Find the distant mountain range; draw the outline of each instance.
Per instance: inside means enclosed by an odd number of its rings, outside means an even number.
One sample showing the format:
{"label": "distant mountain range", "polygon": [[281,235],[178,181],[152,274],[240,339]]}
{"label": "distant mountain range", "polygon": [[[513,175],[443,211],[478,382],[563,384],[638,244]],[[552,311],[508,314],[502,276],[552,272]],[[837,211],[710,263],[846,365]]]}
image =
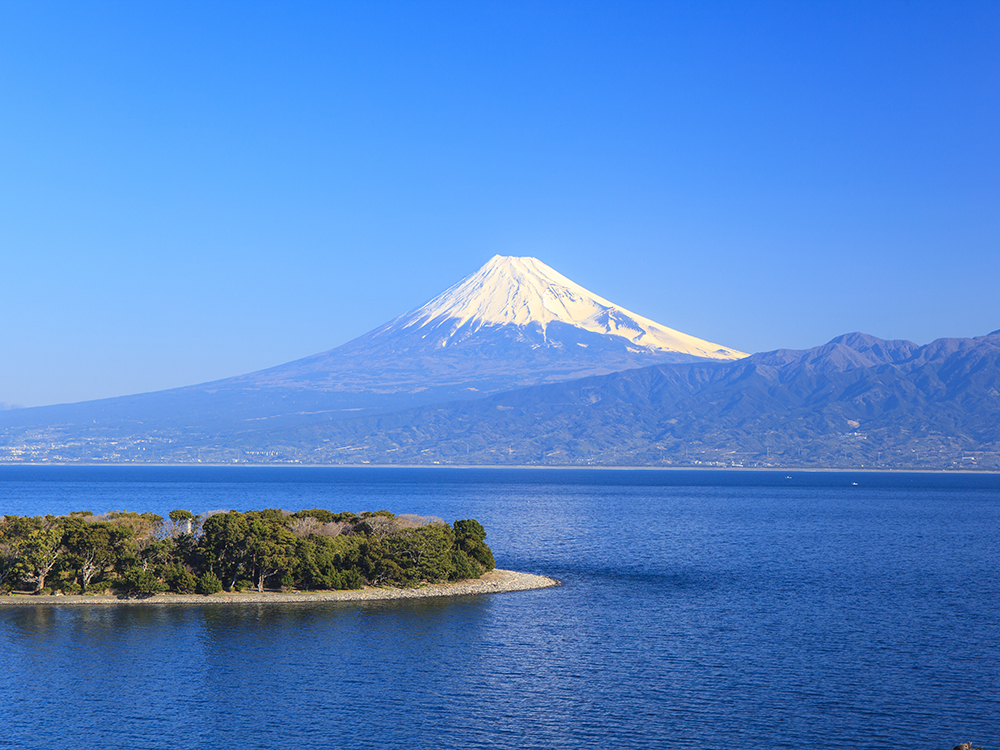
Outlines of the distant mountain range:
{"label": "distant mountain range", "polygon": [[890,468],[1000,468],[1000,331],[973,339],[943,339],[925,346],[850,333],[818,348],[801,351],[781,350],[750,355],[670,329],[594,295],[533,258],[497,258],[420,308],[336,349],[264,371],[203,385],[134,396],[0,413],[0,461],[600,465],[843,467]]}
{"label": "distant mountain range", "polygon": [[824,346],[802,351],[781,350],[757,354],[736,362],[660,365],[509,392],[471,402],[428,406],[373,418],[358,417],[267,436],[291,450],[310,448],[319,461],[335,462],[346,454],[378,462],[558,465],[660,465],[1000,469],[1000,332],[973,339],[942,339],[926,346],[856,334],[840,336]]}

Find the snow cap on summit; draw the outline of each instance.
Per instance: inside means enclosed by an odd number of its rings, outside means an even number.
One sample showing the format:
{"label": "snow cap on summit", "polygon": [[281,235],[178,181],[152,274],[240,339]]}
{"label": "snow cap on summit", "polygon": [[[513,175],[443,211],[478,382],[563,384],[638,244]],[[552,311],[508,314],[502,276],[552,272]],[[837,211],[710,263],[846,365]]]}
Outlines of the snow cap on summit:
{"label": "snow cap on summit", "polygon": [[477,271],[414,311],[394,321],[393,327],[400,329],[447,326],[453,334],[458,330],[475,331],[485,326],[539,326],[543,333],[551,323],[561,323],[594,333],[624,338],[638,349],[653,352],[674,352],[712,359],[738,359],[746,354],[677,331],[629,311],[583,288],[536,258],[496,255]]}

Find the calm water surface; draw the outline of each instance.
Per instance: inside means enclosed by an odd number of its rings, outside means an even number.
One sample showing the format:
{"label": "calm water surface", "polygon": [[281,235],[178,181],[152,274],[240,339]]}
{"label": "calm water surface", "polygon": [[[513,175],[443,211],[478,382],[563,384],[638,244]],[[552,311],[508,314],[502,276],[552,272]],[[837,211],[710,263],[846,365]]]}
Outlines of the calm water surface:
{"label": "calm water surface", "polygon": [[623,471],[0,467],[0,512],[28,515],[121,509],[147,511],[325,507],[336,511],[378,509],[483,521],[499,566],[551,575],[565,582],[561,588],[481,597],[369,604],[0,608],[0,747],[100,748],[593,748],[948,748],[967,739],[994,749],[1000,745],[1000,476]]}

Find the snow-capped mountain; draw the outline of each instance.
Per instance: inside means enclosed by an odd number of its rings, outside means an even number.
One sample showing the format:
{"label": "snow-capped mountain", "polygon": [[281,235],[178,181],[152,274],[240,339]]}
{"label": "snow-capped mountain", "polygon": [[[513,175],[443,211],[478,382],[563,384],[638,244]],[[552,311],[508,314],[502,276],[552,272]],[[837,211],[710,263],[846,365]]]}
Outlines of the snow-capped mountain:
{"label": "snow-capped mountain", "polygon": [[[513,326],[524,336],[534,338],[540,345],[559,346],[558,338],[550,340],[548,333],[552,324],[561,324],[586,332],[623,339],[636,352],[683,354],[699,358],[729,360],[747,356],[741,352],[682,333],[631,312],[585,289],[537,259],[529,257],[507,257],[496,255],[480,269],[419,308],[398,318],[383,329],[383,333],[409,330],[443,348],[469,340],[492,326]],[[585,347],[583,342],[571,342]]]}
{"label": "snow-capped mountain", "polygon": [[358,395],[351,399],[369,406],[376,395],[379,402],[410,403],[472,397],[522,386],[557,381],[663,363],[739,359],[746,354],[668,328],[618,306],[572,282],[537,259],[495,256],[477,271],[422,306],[336,349],[226,382],[267,388],[277,386]]}
{"label": "snow-capped mountain", "polygon": [[943,339],[924,346],[852,333],[807,351],[780,350],[751,356],[678,332],[622,308],[580,287],[536,259],[493,257],[483,268],[418,308],[336,349],[255,373],[179,389],[73,404],[0,411],[0,460],[12,462],[426,464],[649,465],[734,462],[765,465],[963,468],[1000,466],[996,424],[1000,331],[974,339]]}
{"label": "snow-capped mountain", "polygon": [[71,405],[24,410],[15,417],[0,417],[0,423],[47,424],[53,408],[73,422],[167,424],[189,430],[238,424],[253,428],[287,425],[453,400],[466,400],[516,388],[666,363],[729,361],[745,356],[741,352],[681,333],[620,307],[572,282],[537,259],[496,256],[475,272],[419,308],[335,349],[254,373],[183,388]]}

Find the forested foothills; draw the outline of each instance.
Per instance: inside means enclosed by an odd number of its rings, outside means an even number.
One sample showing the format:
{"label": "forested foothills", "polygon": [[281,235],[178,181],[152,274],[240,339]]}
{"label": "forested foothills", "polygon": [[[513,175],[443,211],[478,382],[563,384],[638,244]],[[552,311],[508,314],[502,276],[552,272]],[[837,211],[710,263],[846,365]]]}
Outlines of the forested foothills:
{"label": "forested foothills", "polygon": [[163,592],[211,594],[219,591],[356,589],[368,585],[412,586],[421,583],[477,578],[494,567],[494,556],[485,542],[486,531],[475,519],[457,520],[452,526],[440,519],[378,511],[358,513],[314,509],[295,512],[269,509],[245,512],[229,511],[198,516],[186,510],[171,511],[166,519],[152,513],[112,512],[102,515],[78,511],[65,516],[0,516],[0,593],[25,592],[40,594],[116,593],[132,596]]}

